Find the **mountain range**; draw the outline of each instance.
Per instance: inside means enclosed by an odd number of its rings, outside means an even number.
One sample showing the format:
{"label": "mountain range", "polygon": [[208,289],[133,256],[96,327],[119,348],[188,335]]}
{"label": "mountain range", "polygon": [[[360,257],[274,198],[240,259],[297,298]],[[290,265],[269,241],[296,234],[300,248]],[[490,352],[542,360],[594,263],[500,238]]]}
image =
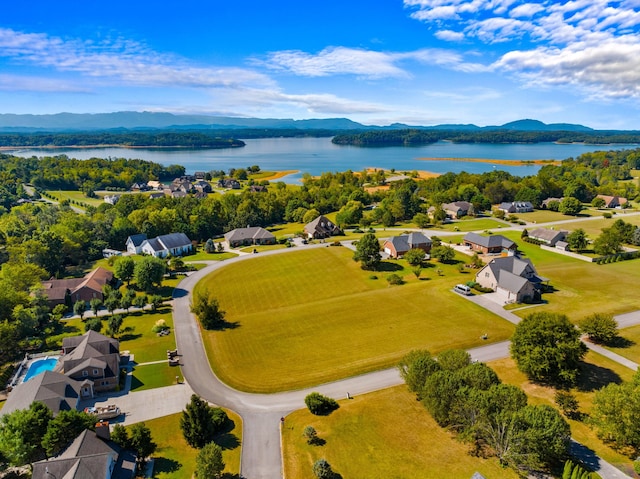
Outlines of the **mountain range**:
{"label": "mountain range", "polygon": [[494,130],[541,131],[564,131],[585,132],[594,130],[584,125],[563,123],[547,124],[537,120],[526,119],[510,122],[503,125],[482,127],[471,124],[446,124],[431,126],[413,126],[397,123],[386,126],[365,125],[345,118],[295,120],[291,119],[270,119],[196,115],[177,115],[172,113],[123,111],[123,112],[88,114],[64,113],[39,115],[27,114],[0,114],[0,132],[45,132],[104,130],[124,129],[129,130],[177,129],[181,130],[224,129],[249,129],[247,128],[318,130],[350,130],[405,129],[409,128],[417,129],[460,130],[471,131]]}

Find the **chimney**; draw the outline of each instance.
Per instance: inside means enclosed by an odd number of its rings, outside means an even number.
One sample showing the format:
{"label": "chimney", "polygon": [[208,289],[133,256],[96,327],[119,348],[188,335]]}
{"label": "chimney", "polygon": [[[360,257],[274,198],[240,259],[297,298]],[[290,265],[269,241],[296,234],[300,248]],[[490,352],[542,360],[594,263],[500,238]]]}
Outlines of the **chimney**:
{"label": "chimney", "polygon": [[110,440],[110,433],[109,422],[107,421],[99,421],[95,426],[95,432],[98,437],[104,440]]}

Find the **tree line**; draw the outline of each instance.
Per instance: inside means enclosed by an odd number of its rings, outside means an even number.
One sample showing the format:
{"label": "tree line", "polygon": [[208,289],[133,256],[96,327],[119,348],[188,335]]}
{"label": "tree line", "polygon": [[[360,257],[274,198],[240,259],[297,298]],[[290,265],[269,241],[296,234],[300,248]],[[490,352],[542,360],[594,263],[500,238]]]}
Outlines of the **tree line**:
{"label": "tree line", "polygon": [[0,134],[0,146],[15,147],[47,147],[51,146],[60,147],[95,146],[104,145],[130,147],[179,147],[202,148],[232,148],[245,146],[245,142],[229,137],[221,137],[211,132],[162,131],[153,133],[141,132],[98,132],[92,133],[84,132],[62,133],[24,133]]}
{"label": "tree line", "polygon": [[596,131],[528,131],[499,129],[476,131],[436,129],[399,129],[397,130],[372,130],[363,132],[338,134],[332,140],[333,144],[341,145],[364,146],[411,146],[431,144],[436,142],[445,140],[455,143],[526,143],[530,144],[548,142],[571,143],[579,142],[590,144],[634,143],[640,142],[640,132]]}

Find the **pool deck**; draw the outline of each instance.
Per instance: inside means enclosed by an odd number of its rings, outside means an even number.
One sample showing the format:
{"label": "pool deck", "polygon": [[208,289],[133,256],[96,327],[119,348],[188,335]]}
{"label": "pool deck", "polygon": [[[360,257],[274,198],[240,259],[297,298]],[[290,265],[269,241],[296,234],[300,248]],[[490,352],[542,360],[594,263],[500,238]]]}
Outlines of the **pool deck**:
{"label": "pool deck", "polygon": [[[15,386],[24,382],[27,375],[32,364],[40,360],[45,359],[51,359],[55,358],[57,362],[60,356],[59,351],[49,351],[51,352],[32,354],[34,355],[27,354],[23,360],[20,364],[16,373],[13,377],[9,384],[12,387],[16,387]],[[37,376],[37,374],[33,376],[32,377]]]}

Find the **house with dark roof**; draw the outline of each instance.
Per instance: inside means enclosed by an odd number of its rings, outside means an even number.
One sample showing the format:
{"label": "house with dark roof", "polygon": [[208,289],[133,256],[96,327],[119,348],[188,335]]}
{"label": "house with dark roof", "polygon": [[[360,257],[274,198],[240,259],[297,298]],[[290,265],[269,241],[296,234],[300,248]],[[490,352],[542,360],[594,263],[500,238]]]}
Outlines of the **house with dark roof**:
{"label": "house with dark roof", "polygon": [[471,232],[466,234],[463,240],[463,244],[467,247],[476,252],[484,254],[514,253],[517,249],[516,243],[501,235],[496,235],[484,236]]}
{"label": "house with dark roof", "polygon": [[143,242],[147,239],[147,235],[143,233],[140,234],[132,235],[128,237],[125,244],[127,252],[134,254],[141,254],[141,247]]}
{"label": "house with dark roof", "polygon": [[212,188],[209,182],[202,180],[201,180],[194,182],[193,187],[197,192],[201,192],[208,193],[212,192]]}
{"label": "house with dark roof", "polygon": [[534,208],[532,203],[527,201],[518,201],[514,202],[504,202],[499,205],[497,209],[507,213],[511,214],[514,213],[518,213],[533,212]]}
{"label": "house with dark roof", "polygon": [[131,451],[123,449],[109,439],[109,423],[99,423],[96,427],[96,432],[89,430],[85,430],[62,452],[57,456],[41,461],[36,462],[32,464],[32,479],[129,479],[135,476],[136,457]]}
{"label": "house with dark roof", "polygon": [[550,246],[555,246],[558,241],[564,241],[569,231],[548,229],[544,228],[538,228],[533,230],[528,233],[528,237],[542,242]]}
{"label": "house with dark roof", "polygon": [[339,227],[323,215],[320,215],[304,227],[304,231],[309,239],[322,239],[337,235],[342,235],[343,233]]}
{"label": "house with dark roof", "polygon": [[183,233],[171,233],[166,235],[162,235],[155,238],[147,239],[143,241],[140,247],[141,254],[146,254],[161,258],[163,258],[169,255],[176,256],[181,256],[185,254],[189,254],[192,251],[193,247],[191,240]]}
{"label": "house with dark roof", "polygon": [[53,307],[58,304],[65,304],[67,301],[67,296],[72,304],[78,301],[90,302],[93,298],[103,299],[102,289],[104,285],[110,283],[113,279],[113,273],[100,266],[81,278],[57,279],[52,279],[42,282],[43,293],[47,296],[49,306]]}
{"label": "house with dark roof", "polygon": [[507,303],[531,301],[540,297],[542,284],[549,279],[538,276],[537,272],[530,260],[526,259],[522,259],[515,256],[503,257],[495,258],[476,273],[476,282],[483,287],[492,289],[503,302]]}
{"label": "house with dark roof", "polygon": [[63,338],[62,353],[54,370],[76,380],[81,381],[89,380],[91,384],[91,391],[86,385],[82,390],[82,395],[92,397],[94,392],[106,391],[115,389],[118,385],[120,364],[119,341],[91,330],[81,336]]}
{"label": "house with dark roof", "polygon": [[224,178],[218,180],[217,186],[220,188],[236,189],[240,189],[241,187],[240,183],[236,179],[232,178]]}
{"label": "house with dark roof", "polygon": [[442,208],[445,212],[449,218],[456,219],[473,213],[473,206],[471,203],[464,201],[458,201],[450,203],[443,203]]}
{"label": "house with dark roof", "polygon": [[432,244],[431,239],[419,232],[413,232],[411,233],[397,236],[389,238],[383,245],[383,251],[393,258],[400,258],[410,250],[413,249],[420,249],[429,254]]}
{"label": "house with dark roof", "polygon": [[32,402],[38,401],[46,405],[55,415],[60,411],[77,409],[78,404],[82,396],[83,388],[87,388],[91,391],[90,381],[79,381],[71,378],[59,372],[45,371],[24,382],[20,383],[11,390],[3,407],[0,411],[0,415],[8,414],[17,410],[28,409]]}
{"label": "house with dark roof", "polygon": [[246,228],[238,228],[226,233],[224,236],[225,240],[229,243],[229,246],[233,248],[241,246],[258,245],[268,245],[276,243],[276,238],[272,233],[261,227],[248,227]]}

